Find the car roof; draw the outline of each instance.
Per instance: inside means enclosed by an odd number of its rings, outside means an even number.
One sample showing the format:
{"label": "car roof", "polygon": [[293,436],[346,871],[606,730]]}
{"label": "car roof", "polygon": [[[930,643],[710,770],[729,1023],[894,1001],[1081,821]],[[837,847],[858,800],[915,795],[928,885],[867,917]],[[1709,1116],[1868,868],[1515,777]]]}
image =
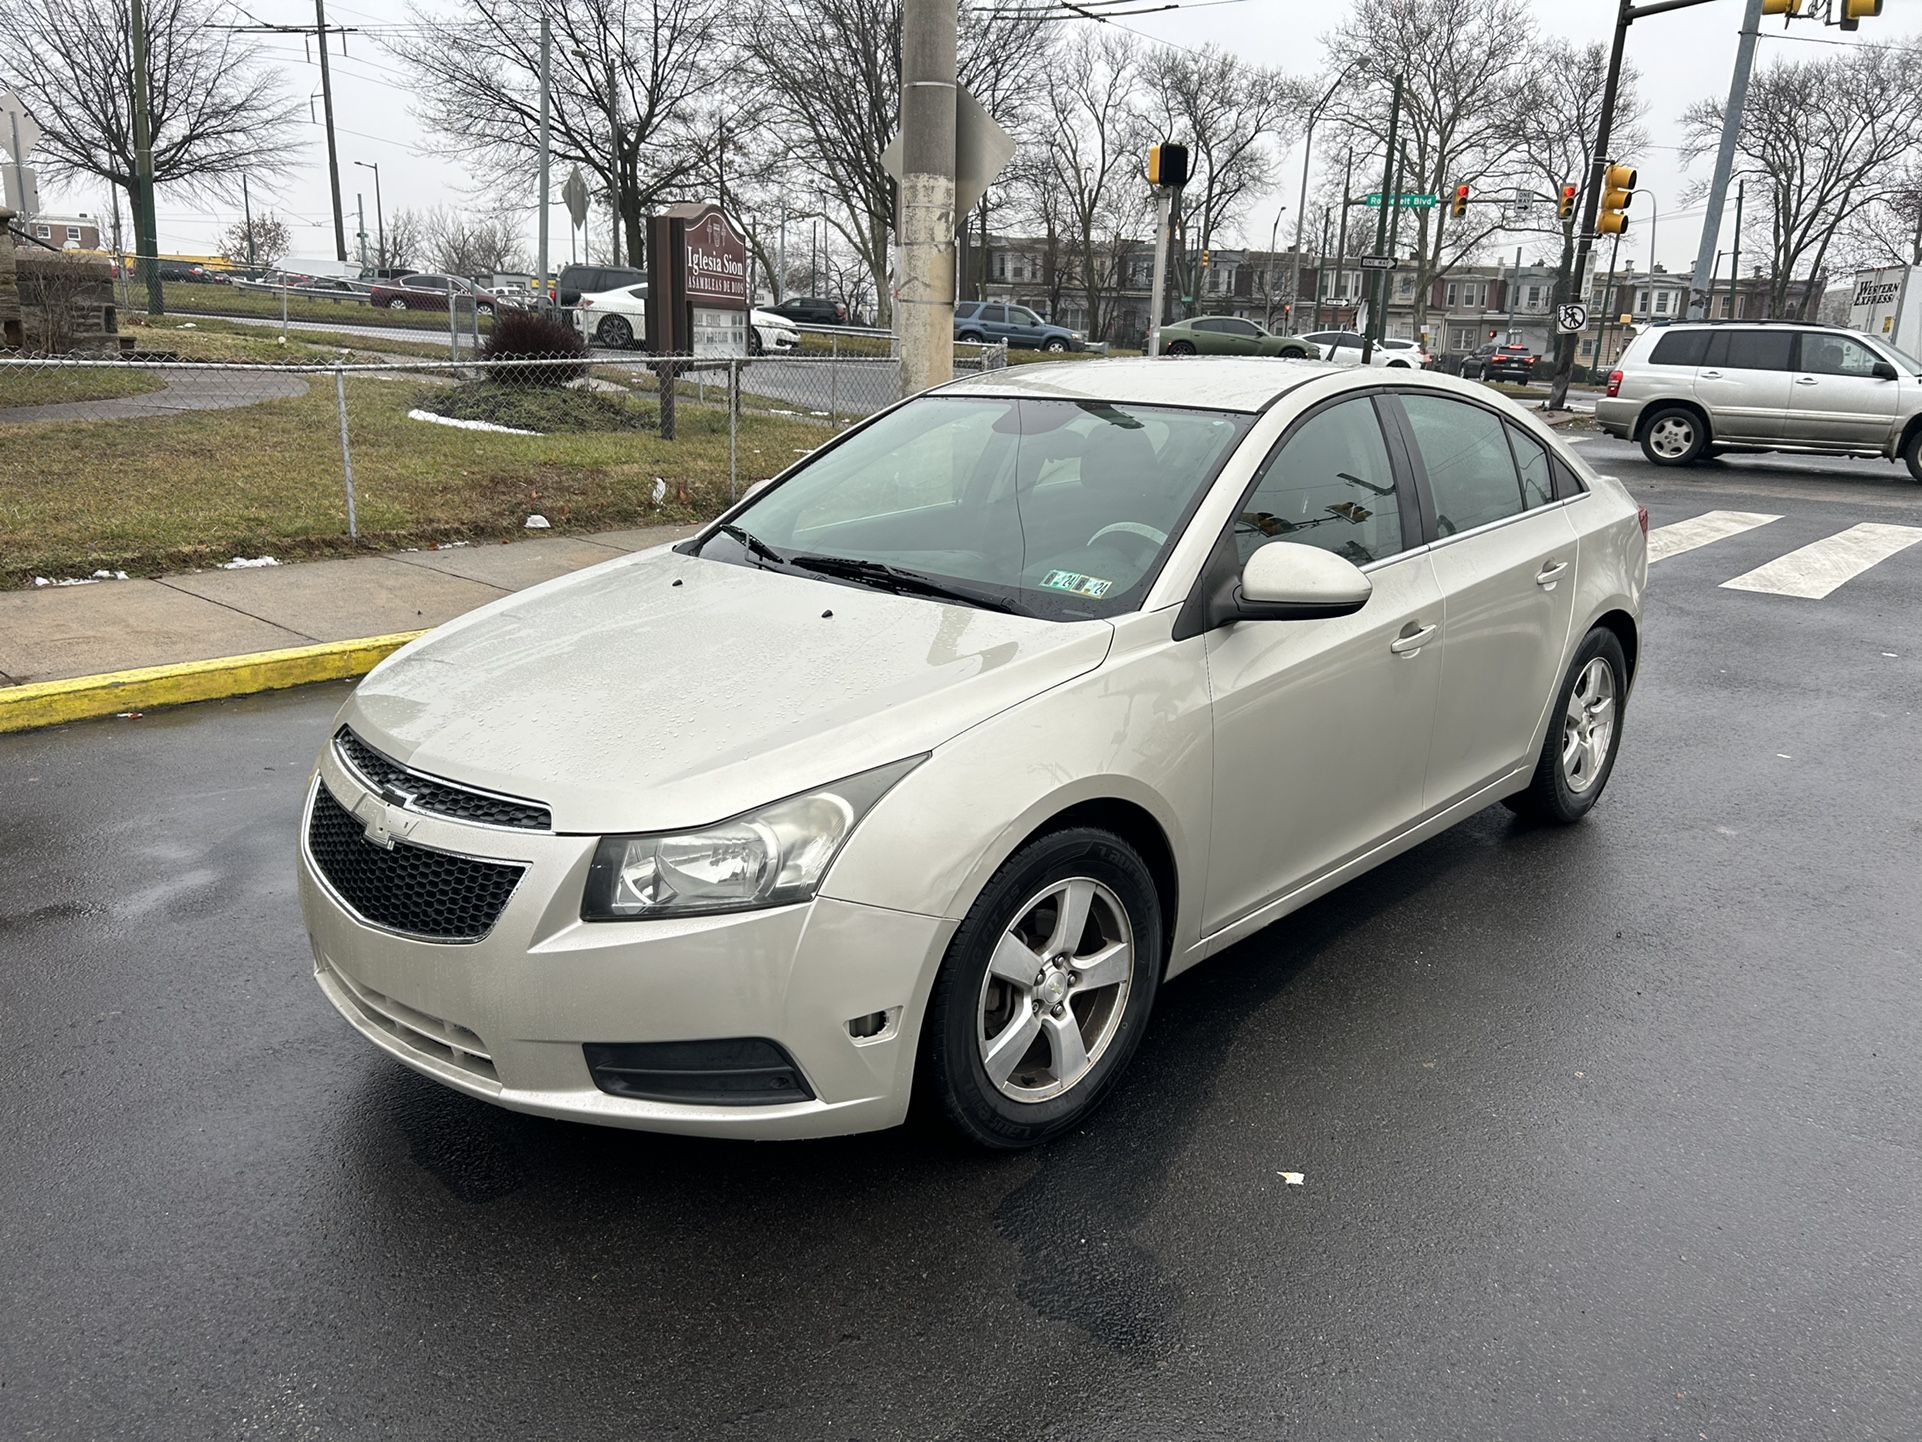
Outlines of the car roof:
{"label": "car roof", "polygon": [[1102,401],[1124,404],[1190,406],[1250,413],[1260,412],[1292,388],[1325,375],[1348,375],[1378,385],[1382,374],[1327,362],[1266,358],[1205,356],[1184,358],[1116,358],[1005,367],[960,378],[938,389],[940,394],[1011,396],[1024,398]]}

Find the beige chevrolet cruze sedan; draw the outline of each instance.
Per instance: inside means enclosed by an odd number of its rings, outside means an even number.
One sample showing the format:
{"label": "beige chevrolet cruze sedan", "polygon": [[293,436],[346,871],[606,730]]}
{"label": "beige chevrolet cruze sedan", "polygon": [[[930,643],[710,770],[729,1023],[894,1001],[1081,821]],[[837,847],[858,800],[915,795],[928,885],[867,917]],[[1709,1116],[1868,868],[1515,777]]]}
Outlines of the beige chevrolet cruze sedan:
{"label": "beige chevrolet cruze sedan", "polygon": [[1495,801],[1555,823],[1582,818],[1608,784],[1640,648],[1647,514],[1518,407],[1455,378],[1287,360],[1100,361],[988,371],[911,399],[822,446],[690,541],[616,560],[490,604],[403,648],[359,685],[318,761],[302,820],[299,872],[320,987],[355,1029],[408,1066],[475,1097],[541,1116],[742,1138],[819,1136],[898,1124],[915,1100],[990,1148],[1031,1145],[1078,1123],[1112,1089],[1141,1039],[1164,981]]}

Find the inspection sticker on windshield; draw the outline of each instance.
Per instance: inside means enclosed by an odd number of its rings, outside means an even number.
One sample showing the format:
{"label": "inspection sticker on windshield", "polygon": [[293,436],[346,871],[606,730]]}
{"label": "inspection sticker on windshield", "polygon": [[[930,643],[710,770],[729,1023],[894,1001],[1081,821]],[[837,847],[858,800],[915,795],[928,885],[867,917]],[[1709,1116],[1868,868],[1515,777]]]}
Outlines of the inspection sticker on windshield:
{"label": "inspection sticker on windshield", "polygon": [[1104,597],[1112,587],[1112,581],[1063,570],[1055,570],[1048,573],[1041,582],[1044,587],[1065,591],[1092,598]]}

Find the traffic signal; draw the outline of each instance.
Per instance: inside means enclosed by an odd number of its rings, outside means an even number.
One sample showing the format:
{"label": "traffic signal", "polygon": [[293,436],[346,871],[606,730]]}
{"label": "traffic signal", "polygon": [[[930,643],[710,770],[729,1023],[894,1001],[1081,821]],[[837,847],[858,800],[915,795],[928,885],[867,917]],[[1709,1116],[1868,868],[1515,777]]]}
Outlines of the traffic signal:
{"label": "traffic signal", "polygon": [[1629,221],[1624,213],[1630,206],[1638,175],[1634,168],[1620,164],[1611,164],[1605,170],[1596,235],[1619,235],[1625,232]]}
{"label": "traffic signal", "polygon": [[1200,252],[1199,263],[1202,268],[1208,268],[1211,264],[1211,251],[1205,249]]}
{"label": "traffic signal", "polygon": [[1451,217],[1459,219],[1465,215],[1470,200],[1470,185],[1462,184],[1457,187],[1451,210]]}
{"label": "traffic signal", "polygon": [[1574,184],[1566,184],[1562,188],[1558,201],[1557,210],[1558,219],[1566,221],[1573,215],[1578,189]]}
{"label": "traffic signal", "polygon": [[1777,15],[1800,16],[1806,0],[1763,0],[1763,15]]}
{"label": "traffic signal", "polygon": [[1862,18],[1877,18],[1881,15],[1883,0],[1839,0],[1838,7],[1840,14],[1838,22],[1840,30],[1854,31]]}
{"label": "traffic signal", "polygon": [[1149,147],[1147,161],[1147,178],[1150,184],[1159,187],[1178,188],[1185,185],[1189,177],[1189,159],[1187,147],[1179,143],[1163,142]]}

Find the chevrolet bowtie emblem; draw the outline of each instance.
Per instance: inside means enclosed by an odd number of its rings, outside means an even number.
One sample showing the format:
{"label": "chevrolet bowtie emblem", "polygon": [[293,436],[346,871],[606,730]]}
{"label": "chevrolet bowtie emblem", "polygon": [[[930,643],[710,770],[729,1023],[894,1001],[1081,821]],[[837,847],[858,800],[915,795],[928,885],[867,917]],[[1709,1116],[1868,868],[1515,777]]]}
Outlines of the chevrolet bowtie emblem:
{"label": "chevrolet bowtie emblem", "polygon": [[363,825],[363,835],[367,841],[384,849],[392,850],[396,837],[405,837],[414,827],[414,818],[403,814],[383,796],[365,795],[354,805],[353,814]]}

